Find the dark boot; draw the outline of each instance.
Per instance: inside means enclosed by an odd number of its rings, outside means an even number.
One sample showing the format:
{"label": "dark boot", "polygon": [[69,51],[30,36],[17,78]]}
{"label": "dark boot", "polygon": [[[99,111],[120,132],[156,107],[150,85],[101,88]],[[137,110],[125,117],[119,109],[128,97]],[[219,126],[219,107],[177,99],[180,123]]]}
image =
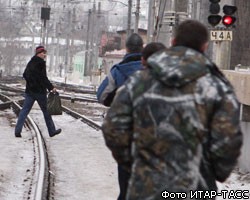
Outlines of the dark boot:
{"label": "dark boot", "polygon": [[21,137],[21,133],[15,133],[15,137]]}
{"label": "dark boot", "polygon": [[57,129],[54,133],[50,134],[50,137],[54,137],[56,135],[60,134],[62,130],[61,129]]}

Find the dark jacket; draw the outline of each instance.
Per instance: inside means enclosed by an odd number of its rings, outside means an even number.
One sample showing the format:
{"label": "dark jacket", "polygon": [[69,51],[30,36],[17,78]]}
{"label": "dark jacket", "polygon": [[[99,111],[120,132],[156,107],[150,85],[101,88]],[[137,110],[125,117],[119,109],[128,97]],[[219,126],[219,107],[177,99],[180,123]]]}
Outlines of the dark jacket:
{"label": "dark jacket", "polygon": [[98,101],[106,106],[110,106],[112,102],[116,92],[117,88],[121,86],[127,79],[130,75],[131,75],[136,71],[140,69],[142,69],[141,60],[141,53],[130,53],[125,55],[123,59],[120,63],[113,66],[110,71],[106,78],[103,81],[98,88],[97,95],[97,97]]}
{"label": "dark jacket", "polygon": [[23,74],[23,76],[26,81],[26,88],[25,92],[28,93],[35,93],[46,94],[48,89],[49,91],[53,89],[53,85],[51,83],[48,79],[46,71],[46,62],[41,58],[37,56],[33,56],[30,61],[29,61]]}
{"label": "dark jacket", "polygon": [[[134,73],[126,83],[117,90],[116,96],[106,116],[102,127],[104,138],[114,157],[119,164],[131,171],[131,176],[126,200],[159,200],[163,191],[174,192],[182,192],[187,194],[191,191],[204,190],[216,190],[216,180],[223,182],[228,177],[235,166],[240,153],[242,142],[242,136],[239,118],[239,103],[232,87],[215,65],[201,53],[184,47],[176,47],[153,55],[148,60],[150,68]],[[193,199],[208,199],[204,195]]]}

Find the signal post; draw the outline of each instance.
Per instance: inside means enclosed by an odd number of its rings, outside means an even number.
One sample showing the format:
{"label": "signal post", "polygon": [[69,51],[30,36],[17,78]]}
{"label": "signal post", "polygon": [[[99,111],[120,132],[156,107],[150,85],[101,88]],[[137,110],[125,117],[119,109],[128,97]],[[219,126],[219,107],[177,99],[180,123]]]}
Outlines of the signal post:
{"label": "signal post", "polygon": [[[235,27],[236,18],[233,14],[237,11],[237,7],[230,4],[234,1],[224,0],[210,0],[210,14],[208,17],[208,23],[211,25],[210,38],[213,43],[216,50],[214,53],[216,62],[220,68],[225,69],[230,69],[231,47],[231,42],[233,39],[233,31]],[[236,94],[241,104],[241,111],[240,115],[241,127],[243,134],[244,139],[244,143],[241,150],[241,155],[238,162],[241,170],[250,172],[250,162],[249,155],[250,147],[249,149],[250,140],[250,136],[249,132],[250,126],[250,93],[248,92],[248,88],[250,85],[250,81],[249,70],[239,70],[234,71],[230,70],[222,70],[224,74],[229,80],[233,86],[235,90]],[[220,11],[218,13],[218,7]]]}
{"label": "signal post", "polygon": [[210,2],[209,11],[208,22],[211,26],[210,35],[210,39],[213,43],[213,55],[214,55],[213,59],[218,66],[222,69],[229,69],[231,68],[230,63],[231,59],[231,42],[233,39],[233,28],[235,28],[235,24],[236,18],[234,15],[237,10],[237,7],[233,5],[225,4],[224,4],[222,8],[221,1],[219,0],[209,0]]}

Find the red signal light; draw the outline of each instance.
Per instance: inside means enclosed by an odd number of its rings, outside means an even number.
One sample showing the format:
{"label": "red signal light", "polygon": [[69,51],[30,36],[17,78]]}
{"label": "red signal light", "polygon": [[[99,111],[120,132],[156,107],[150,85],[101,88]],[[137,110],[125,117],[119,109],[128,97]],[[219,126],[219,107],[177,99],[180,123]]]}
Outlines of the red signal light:
{"label": "red signal light", "polygon": [[233,20],[231,19],[233,18],[229,16],[225,16],[223,19],[224,24],[230,25],[231,24]]}
{"label": "red signal light", "polygon": [[234,15],[237,10],[237,7],[236,6],[228,5],[224,5],[223,8],[223,13],[225,14],[222,19],[222,23],[228,28],[230,27],[234,27],[234,24],[236,20],[236,17]]}
{"label": "red signal light", "polygon": [[226,26],[228,27],[232,25],[233,25],[236,20],[237,19],[233,16],[231,16],[225,15],[222,19],[222,23]]}

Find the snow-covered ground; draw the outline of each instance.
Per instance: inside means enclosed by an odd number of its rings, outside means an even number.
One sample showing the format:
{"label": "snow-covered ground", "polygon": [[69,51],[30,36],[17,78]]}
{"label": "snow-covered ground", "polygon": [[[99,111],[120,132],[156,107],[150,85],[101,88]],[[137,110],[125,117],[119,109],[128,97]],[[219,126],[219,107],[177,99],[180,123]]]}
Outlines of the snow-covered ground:
{"label": "snow-covered ground", "polygon": [[[223,183],[217,183],[218,187],[219,188],[218,193],[221,193],[221,196],[217,196],[217,200],[242,199],[250,199],[250,173],[248,172],[241,172],[239,168],[236,168],[231,174],[229,178]],[[224,193],[221,192],[224,191]]]}
{"label": "snow-covered ground", "polygon": [[[106,147],[101,131],[97,131],[87,125],[82,123],[80,119],[76,119],[64,113],[58,116],[53,116],[54,121],[57,128],[62,128],[62,133],[52,138],[49,137],[42,112],[36,103],[31,110],[30,115],[38,125],[45,139],[50,160],[51,174],[53,178],[53,191],[51,199],[66,200],[92,200],[96,199],[109,200],[113,200],[117,198],[118,194],[117,166],[111,155],[110,151]],[[14,135],[15,117],[11,110],[0,111],[1,138],[0,143],[1,148],[0,155],[0,200],[15,200],[28,199],[30,183],[32,179],[33,163],[33,146],[31,140],[32,136],[26,127],[23,128],[22,134],[22,138],[16,138]]]}
{"label": "snow-covered ground", "polygon": [[[82,190],[88,192],[85,194],[90,200],[97,199],[95,194],[102,193],[101,200],[107,200],[116,199],[118,192],[117,173],[116,164],[105,144],[102,137],[101,132],[92,131],[83,136],[74,134],[79,130],[83,129],[82,123],[78,122],[72,118],[72,122],[67,124],[65,122],[69,121],[69,116],[65,115],[53,117],[55,121],[56,126],[63,128],[62,134],[52,138],[46,137],[50,145],[49,149],[53,149],[57,145],[63,149],[55,149],[53,154],[55,159],[59,159],[58,162],[62,164],[71,164],[67,172],[74,176],[83,176],[86,180],[86,184],[82,185],[82,187],[72,188],[72,190]],[[30,161],[31,163],[29,149],[32,148],[28,145],[29,137],[24,131],[24,138],[14,138],[14,131],[13,120],[10,124],[6,119],[0,118],[1,132],[1,136],[0,145],[2,150],[0,152],[0,200],[17,200],[22,199],[20,191],[27,185],[24,179],[18,179],[18,174],[23,173],[28,173],[27,169]],[[250,157],[248,153],[250,148],[249,141],[250,134],[248,134],[250,128],[248,123],[243,123],[244,137],[243,153],[240,160],[240,164],[244,169],[237,167],[230,176],[224,183],[218,183],[219,191],[217,192],[224,195],[217,196],[217,200],[238,199],[250,199],[250,175],[248,163],[249,163]],[[80,152],[75,151],[74,154],[77,154],[86,161],[85,166],[82,170],[77,167],[74,160],[70,157],[64,157],[61,151],[69,151],[71,146],[75,143],[80,141],[82,142]],[[60,196],[59,200],[72,200],[74,199],[81,200],[81,198],[72,198],[65,196]],[[44,130],[42,130],[46,136],[47,132],[42,116],[40,116],[40,125],[44,125]],[[64,185],[66,191],[68,182],[65,180],[61,179],[59,184]],[[36,113],[41,113],[38,108],[33,108],[31,114],[36,115]],[[15,162],[19,161],[23,161],[23,165],[15,165]],[[80,171],[79,173],[71,171],[78,168]],[[64,130],[72,130],[66,133]],[[9,115],[8,113],[2,114]],[[75,140],[73,137],[75,135]]]}

